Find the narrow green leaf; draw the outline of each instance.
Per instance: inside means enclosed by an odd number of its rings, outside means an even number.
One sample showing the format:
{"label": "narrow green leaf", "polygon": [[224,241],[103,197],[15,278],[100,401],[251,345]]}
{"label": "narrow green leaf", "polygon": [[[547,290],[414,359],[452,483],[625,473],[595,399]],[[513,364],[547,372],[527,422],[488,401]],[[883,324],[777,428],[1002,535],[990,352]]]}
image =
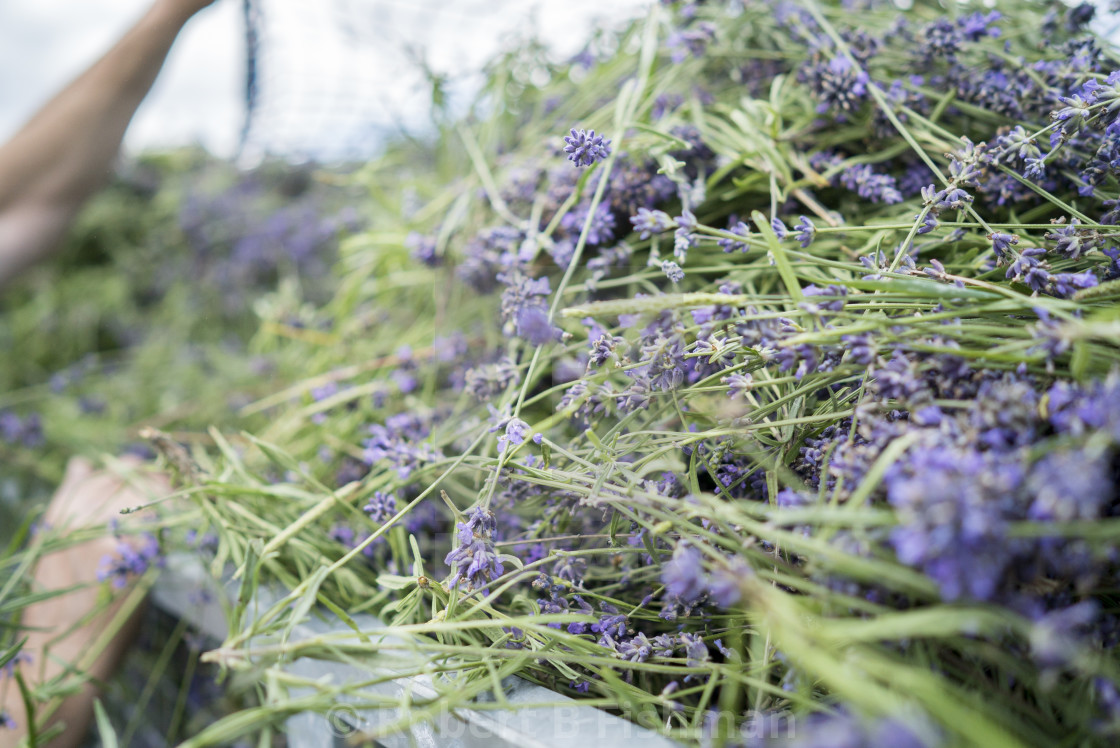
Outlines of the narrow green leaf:
{"label": "narrow green leaf", "polygon": [[790,261],[768,220],[760,211],[754,210],[751,214],[752,220],[765,240],[781,277],[791,298],[796,302],[801,302],[804,296]]}

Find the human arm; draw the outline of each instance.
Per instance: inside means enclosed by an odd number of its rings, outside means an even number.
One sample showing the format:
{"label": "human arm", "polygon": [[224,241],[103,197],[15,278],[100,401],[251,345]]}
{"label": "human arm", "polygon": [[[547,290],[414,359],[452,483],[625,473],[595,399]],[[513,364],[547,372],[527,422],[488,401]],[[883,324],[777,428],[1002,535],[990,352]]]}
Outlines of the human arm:
{"label": "human arm", "polygon": [[214,0],[156,0],[142,18],[101,58],[38,111],[9,142],[0,147],[0,286],[56,248],[79,209],[104,181],[114,161],[129,122],[154,81],[171,46],[182,27],[197,12]]}
{"label": "human arm", "polygon": [[[131,509],[170,493],[170,486],[162,475],[145,470],[139,459],[125,457],[119,463],[129,480],[94,466],[82,458],[71,459],[62,482],[42,518],[45,530],[64,534],[84,528],[102,528],[102,534],[40,556],[32,572],[32,592],[57,594],[29,605],[21,614],[24,661],[15,664],[30,689],[67,685],[76,691],[55,704],[49,714],[38,710],[37,726],[40,733],[58,723],[66,725],[63,732],[44,748],[74,748],[81,744],[92,715],[98,685],[108,678],[134,638],[138,619],[125,608],[130,601],[131,586],[106,598],[106,590],[96,575],[104,557],[118,554],[118,542],[105,528],[125,508]],[[0,748],[17,748],[27,735],[25,705],[16,683],[0,671],[0,711],[12,718],[16,729],[0,728]]]}

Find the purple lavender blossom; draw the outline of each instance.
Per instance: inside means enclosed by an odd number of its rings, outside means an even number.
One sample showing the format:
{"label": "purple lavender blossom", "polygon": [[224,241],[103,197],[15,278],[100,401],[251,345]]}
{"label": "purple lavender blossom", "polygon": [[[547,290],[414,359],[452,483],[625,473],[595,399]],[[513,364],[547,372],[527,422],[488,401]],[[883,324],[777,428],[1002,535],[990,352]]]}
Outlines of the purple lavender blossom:
{"label": "purple lavender blossom", "polygon": [[802,68],[800,76],[817,98],[819,102],[815,110],[821,115],[834,109],[841,118],[858,108],[867,95],[867,85],[870,79],[866,72],[855,65],[845,56],[838,55],[827,61],[818,59]]}
{"label": "purple lavender blossom", "polygon": [[753,378],[750,373],[737,373],[721,378],[721,382],[727,386],[729,398],[742,398],[753,387]]}
{"label": "purple lavender blossom", "polygon": [[441,458],[443,454],[426,441],[430,428],[424,420],[409,414],[400,414],[388,418],[384,424],[374,424],[369,427],[370,437],[364,442],[364,457],[366,464],[371,466],[384,459],[396,469],[398,476],[404,481],[425,463]]}
{"label": "purple lavender blossom", "polygon": [[809,247],[815,237],[817,231],[815,225],[805,215],[799,216],[799,221],[793,228],[797,232],[795,237],[799,242],[801,247],[804,249]]}
{"label": "purple lavender blossom", "polygon": [[839,176],[839,183],[847,189],[854,191],[861,197],[875,203],[894,204],[902,201],[903,197],[897,188],[895,179],[888,175],[875,172],[869,164],[856,164],[843,171]]}
{"label": "purple lavender blossom", "polygon": [[[348,525],[341,523],[336,523],[330,529],[327,534],[328,538],[352,550],[359,545],[359,537],[355,532],[353,528]],[[386,540],[384,536],[380,536],[377,540],[363,548],[362,555],[368,558],[373,558],[375,553],[375,545],[383,544]]]}
{"label": "purple lavender blossom", "polygon": [[[585,243],[589,246],[598,246],[609,243],[615,236],[616,220],[609,203],[603,202],[597,205],[585,235]],[[581,205],[565,215],[561,220],[560,227],[570,235],[574,237],[579,236],[583,230],[589,214],[589,206]]]}
{"label": "purple lavender blossom", "polygon": [[876,351],[875,345],[870,335],[865,333],[856,335],[845,335],[841,337],[841,341],[845,344],[847,350],[846,355],[849,361],[856,364],[866,366],[874,362]]}
{"label": "purple lavender blossom", "polygon": [[697,667],[710,660],[710,653],[701,636],[691,633],[682,633],[679,638],[680,645],[683,649],[688,660],[687,667]]}
{"label": "purple lavender blossom", "polygon": [[616,642],[616,651],[620,659],[632,662],[644,662],[653,654],[654,646],[644,633],[639,632],[635,636]]}
{"label": "purple lavender blossom", "polygon": [[97,575],[99,581],[111,581],[114,588],[121,589],[126,586],[130,578],[143,575],[150,568],[163,565],[163,558],[160,553],[160,544],[158,538],[150,533],[144,533],[141,537],[141,544],[136,547],[122,539],[118,539],[116,553],[116,557],[110,556],[103,557]]}
{"label": "purple lavender blossom", "polygon": [[30,663],[34,660],[31,655],[25,652],[19,651],[0,669],[0,675],[6,678],[10,678],[14,677],[15,669],[22,663]]}
{"label": "purple lavender blossom", "polygon": [[1022,470],[1016,459],[937,446],[931,449],[911,450],[909,459],[890,467],[885,477],[888,499],[897,512],[900,524],[891,532],[890,541],[901,562],[920,568],[938,584],[943,599],[950,601],[965,598],[988,601],[995,597],[1006,572],[1020,549],[1020,543],[1007,535],[1007,522],[1015,517],[1015,495],[1023,480]]}
{"label": "purple lavender blossom", "polygon": [[570,135],[564,137],[565,144],[564,152],[568,154],[568,160],[572,161],[577,167],[593,165],[597,161],[606,159],[611,154],[610,145],[611,141],[596,134],[594,130],[587,131],[583,129],[578,130],[570,129]]}
{"label": "purple lavender blossom", "polygon": [[750,230],[747,224],[742,221],[738,221],[727,230],[731,233],[743,237],[745,241],[739,241],[728,238],[719,238],[717,243],[725,253],[740,252],[746,252],[749,248],[749,244],[746,240],[750,234]]}
{"label": "purple lavender blossom", "polygon": [[659,210],[651,210],[643,207],[638,209],[638,213],[629,219],[635,231],[640,231],[639,238],[643,240],[648,239],[652,235],[667,230],[672,221],[669,215]]}
{"label": "purple lavender blossom", "polygon": [[1058,273],[1050,275],[1049,279],[1051,286],[1048,290],[1054,295],[1061,298],[1068,298],[1074,296],[1078,291],[1097,286],[1099,281],[1092,271],[1088,269],[1080,273]]}
{"label": "purple lavender blossom", "polygon": [[714,569],[708,581],[707,591],[712,601],[719,607],[726,610],[738,603],[742,599],[741,581],[745,575],[751,574],[751,570],[745,564],[739,563],[732,571],[719,568]]}
{"label": "purple lavender blossom", "polygon": [[1012,246],[1018,244],[1019,238],[1017,235],[997,232],[994,232],[987,237],[992,243],[993,249],[1000,260],[1004,260],[1010,255]]}
{"label": "purple lavender blossom", "polygon": [[[628,618],[612,605],[601,601],[600,607],[604,614],[597,622],[590,625],[590,631],[600,635],[598,643],[602,646],[614,649],[614,640],[620,640],[626,637],[628,632]],[[573,624],[573,626],[586,626],[586,624]],[[571,625],[568,631],[575,633]]]}
{"label": "purple lavender blossom", "polygon": [[504,452],[508,445],[518,446],[524,443],[528,432],[530,428],[528,423],[516,417],[511,417],[504,424],[504,434],[498,438],[498,447],[499,453]]}
{"label": "purple lavender blossom", "polygon": [[395,494],[389,492],[375,491],[372,497],[363,508],[373,522],[379,524],[383,524],[397,512],[397,500]]}
{"label": "purple lavender blossom", "polygon": [[540,346],[559,341],[564,338],[564,331],[552,323],[546,308],[539,305],[525,306],[518,311],[515,322],[516,335],[535,346]]}
{"label": "purple lavender blossom", "polygon": [[671,282],[675,283],[679,283],[683,281],[685,277],[685,273],[681,267],[674,260],[664,260],[661,264],[662,271]]}
{"label": "purple lavender blossom", "polygon": [[1044,456],[1032,466],[1027,482],[1027,487],[1034,498],[1028,511],[1029,518],[1037,521],[1052,522],[1090,521],[1101,519],[1105,509],[1114,499],[1115,488],[1109,466],[1105,459],[1092,457],[1083,450],[1064,450],[1052,452]]}
{"label": "purple lavender blossom", "polygon": [[642,347],[642,360],[648,362],[648,368],[643,374],[653,388],[665,391],[678,389],[684,381],[686,372],[691,363],[684,358],[685,350],[683,342],[679,335],[665,336],[659,334],[653,341]]}
{"label": "purple lavender blossom", "polygon": [[435,238],[426,236],[413,231],[406,239],[405,245],[409,248],[412,257],[423,264],[432,267],[437,267],[442,264],[443,258],[438,252]]}
{"label": "purple lavender blossom", "polygon": [[38,413],[31,413],[22,419],[11,411],[0,411],[0,440],[10,444],[19,444],[28,449],[36,449],[45,445],[45,440],[40,417]]}
{"label": "purple lavender blossom", "polygon": [[1079,219],[1072,218],[1068,225],[1062,225],[1047,234],[1045,238],[1056,242],[1054,250],[1059,253],[1071,259],[1077,259],[1082,254],[1098,248],[1103,241],[1097,232],[1091,229],[1079,228]]}
{"label": "purple lavender blossom", "polygon": [[847,288],[839,285],[832,285],[822,288],[815,285],[810,285],[803,288],[803,294],[813,300],[802,303],[802,307],[815,314],[820,314],[822,310],[832,312],[839,312],[843,310],[847,293]]}
{"label": "purple lavender blossom", "polygon": [[716,28],[713,24],[706,22],[701,22],[689,28],[673,32],[667,40],[666,44],[670,52],[670,58],[673,63],[679,64],[691,56],[695,58],[702,58],[708,46],[715,38]]}
{"label": "purple lavender blossom", "polygon": [[1088,654],[1087,635],[1090,625],[1095,622],[1100,613],[1100,605],[1092,600],[1087,600],[1059,610],[1048,612],[1035,622],[1030,633],[1031,656],[1041,668],[1063,668],[1071,666],[1080,658]]}
{"label": "purple lavender blossom", "polygon": [[464,581],[470,591],[484,588],[492,581],[504,574],[504,567],[494,548],[493,534],[496,530],[496,521],[493,513],[479,506],[473,509],[466,521],[457,523],[457,534],[458,546],[449,552],[445,558],[446,565],[455,567],[455,572],[449,582],[449,586],[453,587]]}
{"label": "purple lavender blossom", "polygon": [[774,215],[770,222],[771,229],[772,229],[779,240],[784,240],[790,233],[786,225],[781,219]]}
{"label": "purple lavender blossom", "polygon": [[617,352],[621,347],[624,351],[627,343],[626,339],[616,336],[611,336],[605,332],[591,343],[591,350],[588,363],[589,366],[598,368],[610,360],[619,361],[619,356]]}
{"label": "purple lavender blossom", "polygon": [[674,234],[674,254],[681,263],[686,260],[688,251],[699,242],[694,232],[698,222],[695,217],[689,210],[684,210],[681,215],[674,218],[678,226]]}
{"label": "purple lavender blossom", "polygon": [[666,592],[671,596],[687,603],[695,601],[705,593],[708,581],[701,562],[702,558],[700,551],[686,543],[680,542],[675,550],[671,560],[662,567],[661,580],[666,587]]}
{"label": "purple lavender blossom", "polygon": [[465,389],[480,402],[487,402],[502,394],[509,388],[517,385],[520,381],[520,374],[515,363],[510,358],[503,358],[495,363],[485,364],[469,369],[465,376]]}

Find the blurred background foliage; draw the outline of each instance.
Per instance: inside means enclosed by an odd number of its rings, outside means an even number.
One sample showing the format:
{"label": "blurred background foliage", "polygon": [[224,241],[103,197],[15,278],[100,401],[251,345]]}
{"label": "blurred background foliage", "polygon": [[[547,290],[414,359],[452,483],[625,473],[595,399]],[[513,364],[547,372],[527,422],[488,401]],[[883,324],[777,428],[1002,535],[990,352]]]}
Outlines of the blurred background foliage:
{"label": "blurred background foliage", "polygon": [[183,435],[228,422],[240,406],[270,389],[283,358],[276,347],[254,342],[264,316],[282,333],[295,334],[303,327],[301,308],[327,300],[333,283],[331,269],[340,239],[360,226],[353,190],[329,182],[312,167],[270,162],[244,172],[197,149],[147,155],[121,165],[108,186],[82,211],[58,254],[5,289],[0,298],[0,406],[10,428],[0,443],[0,541],[8,541],[30,507],[43,505],[70,456],[146,450],[135,436],[141,427],[152,426]]}

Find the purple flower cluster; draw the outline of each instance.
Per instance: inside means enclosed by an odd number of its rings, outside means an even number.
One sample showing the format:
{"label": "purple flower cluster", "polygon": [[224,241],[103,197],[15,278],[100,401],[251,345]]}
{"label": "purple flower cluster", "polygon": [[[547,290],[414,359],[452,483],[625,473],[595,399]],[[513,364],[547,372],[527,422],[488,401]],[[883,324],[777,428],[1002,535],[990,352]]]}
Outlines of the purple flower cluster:
{"label": "purple flower cluster", "polygon": [[35,449],[44,445],[45,441],[40,416],[36,413],[32,413],[22,418],[10,411],[0,411],[0,442],[12,445],[19,445],[28,449]]}
{"label": "purple flower cluster", "polygon": [[583,129],[577,130],[572,128],[569,135],[564,137],[565,145],[564,152],[568,154],[568,160],[572,161],[577,167],[593,165],[597,161],[606,159],[610,154],[610,140],[596,134],[594,130],[587,131]]}
{"label": "purple flower cluster", "polygon": [[676,548],[671,560],[662,567],[661,580],[669,596],[684,604],[694,604],[702,598],[709,599],[720,608],[727,609],[738,603],[741,598],[739,584],[744,569],[740,569],[736,574],[725,568],[716,569],[709,573],[703,569],[701,551],[681,541]]}
{"label": "purple flower cluster", "polygon": [[448,553],[445,559],[446,565],[456,568],[449,584],[454,587],[464,581],[469,591],[486,588],[490,582],[504,574],[504,566],[494,547],[493,536],[497,528],[495,516],[491,511],[477,506],[471,512],[466,521],[457,523],[456,538],[459,544]]}
{"label": "purple flower cluster", "polygon": [[507,330],[534,345],[542,345],[559,340],[563,337],[564,332],[550,321],[549,312],[546,300],[551,291],[549,278],[531,279],[523,276],[517,270],[512,272],[498,275],[497,279],[506,286],[502,294],[501,315]]}
{"label": "purple flower cluster", "polygon": [[407,480],[415,470],[429,462],[442,458],[442,453],[426,440],[430,433],[433,414],[425,418],[415,413],[401,413],[387,418],[383,424],[372,424],[368,430],[370,435],[364,443],[364,458],[367,464],[371,466],[384,460],[395,469],[400,480]]}
{"label": "purple flower cluster", "polygon": [[144,574],[151,568],[162,566],[163,560],[159,539],[151,533],[143,533],[138,544],[122,538],[118,538],[116,556],[104,556],[96,575],[99,581],[111,581],[113,587],[119,589],[124,588],[131,579]]}

